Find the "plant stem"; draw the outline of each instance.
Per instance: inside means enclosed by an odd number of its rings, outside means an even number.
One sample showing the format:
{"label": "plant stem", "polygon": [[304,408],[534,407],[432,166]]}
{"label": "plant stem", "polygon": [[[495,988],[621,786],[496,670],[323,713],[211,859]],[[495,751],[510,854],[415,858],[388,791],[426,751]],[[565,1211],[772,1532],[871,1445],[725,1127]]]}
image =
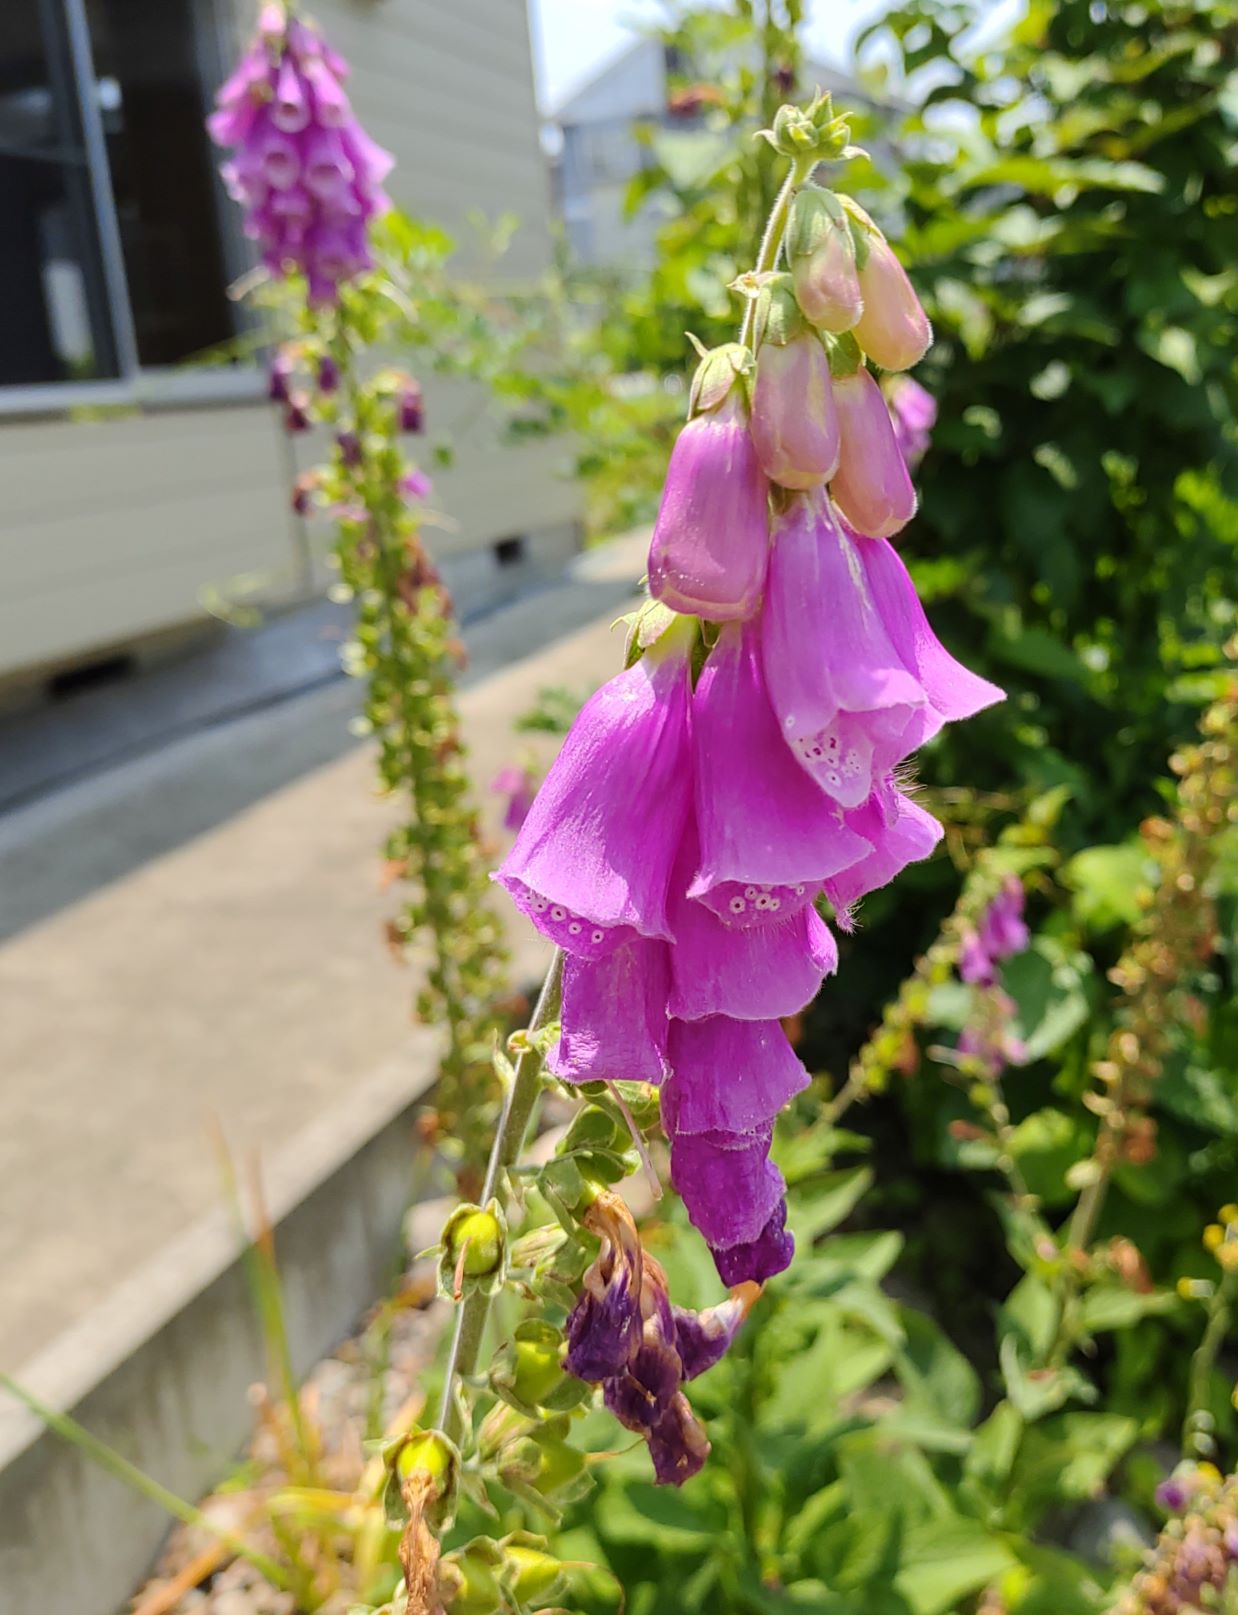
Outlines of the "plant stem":
{"label": "plant stem", "polygon": [[[754,270],[755,275],[772,271],[778,259],[793,197],[797,189],[804,183],[820,160],[814,153],[795,158],[769,215]],[[750,344],[755,318],[755,299],[750,298],[745,309],[739,337],[741,344]]]}
{"label": "plant stem", "polygon": [[1228,1271],[1217,1285],[1209,1304],[1207,1325],[1199,1346],[1192,1356],[1187,1401],[1188,1411],[1183,1425],[1182,1448],[1185,1457],[1208,1458],[1212,1456],[1213,1447],[1206,1428],[1209,1385],[1217,1356],[1227,1335],[1231,1320],[1236,1278],[1234,1273]]}
{"label": "plant stem", "polygon": [[[484,1205],[497,1194],[503,1172],[518,1161],[540,1089],[540,1062],[527,1046],[517,1055],[491,1151],[480,1202]],[[462,1432],[462,1406],[456,1392],[457,1382],[475,1372],[490,1308],[491,1296],[478,1288],[458,1308],[446,1370],[437,1428],[453,1442],[458,1442]],[[527,1028],[529,1036],[541,1028],[559,985],[563,959],[562,951],[556,948],[545,976]]]}

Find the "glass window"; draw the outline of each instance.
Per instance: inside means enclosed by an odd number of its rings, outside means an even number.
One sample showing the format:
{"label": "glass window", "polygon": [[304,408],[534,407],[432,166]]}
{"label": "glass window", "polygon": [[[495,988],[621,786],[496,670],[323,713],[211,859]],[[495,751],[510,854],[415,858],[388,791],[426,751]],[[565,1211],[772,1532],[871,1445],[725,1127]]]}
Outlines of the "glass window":
{"label": "glass window", "polygon": [[0,255],[0,386],[113,377],[118,375],[87,155],[59,0],[2,0],[0,7]]}
{"label": "glass window", "polygon": [[215,76],[209,12],[193,0],[86,0],[96,85],[140,362],[145,367],[173,365],[228,339],[235,333],[234,308],[225,294],[229,276],[222,246],[214,151],[203,125]]}

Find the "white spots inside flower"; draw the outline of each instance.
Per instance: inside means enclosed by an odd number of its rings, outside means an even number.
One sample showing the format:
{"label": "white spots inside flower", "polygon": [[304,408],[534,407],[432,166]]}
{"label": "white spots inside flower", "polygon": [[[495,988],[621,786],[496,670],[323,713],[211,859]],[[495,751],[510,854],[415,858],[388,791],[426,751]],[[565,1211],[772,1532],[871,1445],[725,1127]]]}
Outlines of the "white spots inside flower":
{"label": "white spots inside flower", "polygon": [[755,901],[758,895],[758,888],[751,885],[745,888],[744,897],[747,901]]}
{"label": "white spots inside flower", "polygon": [[747,904],[743,896],[736,895],[731,897],[728,906],[731,913],[738,916],[746,911]]}
{"label": "white spots inside flower", "polygon": [[572,921],[568,926],[569,935],[578,935],[582,932],[582,927],[579,921]]}
{"label": "white spots inside flower", "polygon": [[769,908],[771,912],[776,912],[780,910],[783,902],[780,898],[771,896],[769,900]]}
{"label": "white spots inside flower", "polygon": [[540,913],[545,911],[548,906],[548,900],[544,897],[533,892],[528,899],[529,905],[534,911]]}
{"label": "white spots inside flower", "polygon": [[801,884],[794,886],[793,891],[794,895],[801,898],[805,892],[805,886]]}
{"label": "white spots inside flower", "polygon": [[858,780],[864,772],[864,758],[854,746],[844,749],[838,735],[825,729],[810,737],[798,737],[792,742],[793,748],[801,760],[822,782],[830,791],[839,792],[847,783]]}
{"label": "white spots inside flower", "polygon": [[602,943],[604,940],[604,932],[600,929],[595,928],[591,933],[591,942],[595,945]]}
{"label": "white spots inside flower", "polygon": [[567,919],[567,912],[561,905],[554,905],[550,911],[550,917],[554,922],[560,923]]}

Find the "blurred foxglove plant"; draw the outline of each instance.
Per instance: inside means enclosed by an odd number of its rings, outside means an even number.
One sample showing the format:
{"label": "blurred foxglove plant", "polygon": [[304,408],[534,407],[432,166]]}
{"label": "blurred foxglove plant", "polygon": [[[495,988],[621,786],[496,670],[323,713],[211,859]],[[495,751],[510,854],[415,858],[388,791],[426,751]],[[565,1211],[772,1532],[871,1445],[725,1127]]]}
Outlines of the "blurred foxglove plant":
{"label": "blurred foxglove plant", "polygon": [[274,349],[268,389],[290,433],[322,428],[331,434],[330,460],[298,477],[291,498],[295,513],[332,522],[339,579],[333,595],[357,603],[357,632],[343,654],[345,669],[368,684],[363,727],[378,740],[383,791],[406,807],[385,848],[387,877],[407,883],[409,899],[389,929],[389,941],[401,952],[426,938],[432,954],[416,1006],[419,1019],[440,1029],[446,1039],[436,1094],[436,1142],[459,1161],[466,1186],[474,1187],[493,1115],[491,1051],[506,987],[504,951],[485,876],[486,857],[466,773],[453,685],[462,657],[449,596],[420,536],[432,491],[429,477],[406,454],[406,439],[425,430],[422,392],[413,378],[368,356],[397,336],[392,321],[417,298],[394,262],[378,261],[371,225],[390,206],[380,186],[393,164],[358,123],[343,88],[349,69],[313,24],[280,2],[262,6],[254,40],[220,93],[209,127],[214,138],[234,151],[223,172],[261,254],[280,316],[297,333]]}

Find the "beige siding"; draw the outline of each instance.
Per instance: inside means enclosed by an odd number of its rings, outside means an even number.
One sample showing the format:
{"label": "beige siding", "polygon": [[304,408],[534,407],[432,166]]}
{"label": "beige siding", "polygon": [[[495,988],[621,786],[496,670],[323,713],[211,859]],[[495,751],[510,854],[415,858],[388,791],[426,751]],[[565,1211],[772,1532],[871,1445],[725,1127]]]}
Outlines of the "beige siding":
{"label": "beige siding", "polygon": [[237,408],[85,421],[9,423],[0,426],[0,487],[4,492],[0,538],[0,673],[55,660],[185,621],[200,613],[200,590],[243,573],[268,573],[274,593],[289,592],[294,555],[281,468],[283,449],[266,408]]}
{"label": "beige siding", "polygon": [[[304,586],[305,535],[287,507],[294,453],[266,405],[231,405],[82,420],[0,421],[0,678],[29,667],[71,660],[200,617],[204,590],[224,591],[241,575],[262,578],[266,599],[285,598]],[[505,278],[525,280],[545,268],[550,256],[548,181],[539,143],[524,0],[315,0],[314,15],[354,67],[350,90],[361,118],[399,160],[390,186],[397,203],[468,240],[467,213],[516,213],[523,222],[500,269]],[[431,436],[451,440],[457,463],[435,474],[435,505],[449,513],[452,525],[426,533],[435,554],[453,558],[464,607],[493,591],[498,577],[492,547],[501,538],[528,534],[534,561],[569,550],[580,501],[562,474],[566,448],[553,442],[505,449],[481,392],[465,383],[426,378]],[[253,21],[250,0],[231,0],[235,16]],[[311,582],[320,588],[329,575],[318,554]],[[320,527],[312,532],[312,548],[321,551],[330,536]],[[309,445],[297,443],[296,453],[310,464]]]}
{"label": "beige siding", "polygon": [[509,277],[526,277],[544,270],[550,257],[550,195],[548,175],[539,140],[525,0],[315,0],[313,14],[354,68],[349,88],[356,110],[374,138],[393,152],[398,161],[389,186],[397,205],[446,227],[466,248],[471,233],[467,215],[476,210],[489,219],[513,212],[522,222],[499,268]]}

